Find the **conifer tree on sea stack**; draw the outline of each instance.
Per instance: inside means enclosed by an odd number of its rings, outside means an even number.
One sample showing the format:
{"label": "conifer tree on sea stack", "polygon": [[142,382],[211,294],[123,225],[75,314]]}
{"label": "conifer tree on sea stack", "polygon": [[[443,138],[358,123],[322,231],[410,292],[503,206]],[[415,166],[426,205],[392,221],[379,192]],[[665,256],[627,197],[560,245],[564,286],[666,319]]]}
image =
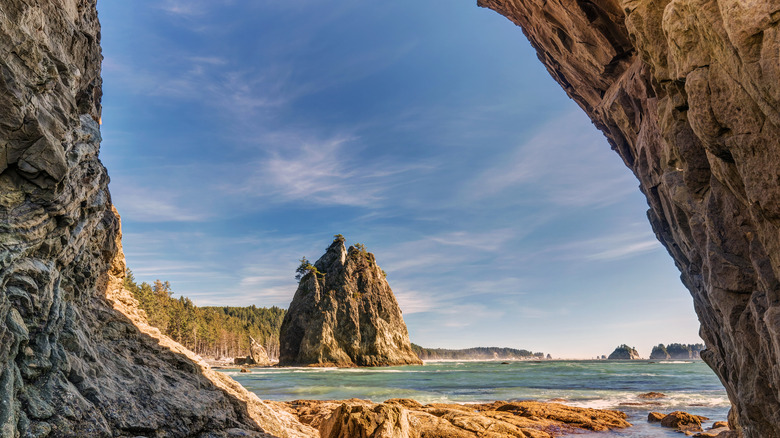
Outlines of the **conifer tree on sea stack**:
{"label": "conifer tree on sea stack", "polygon": [[280,329],[280,365],[336,366],[341,367],[368,366],[384,366],[422,364],[420,360],[412,350],[407,330],[398,304],[386,279],[385,273],[376,263],[374,255],[366,251],[364,245],[356,244],[346,249],[344,236],[337,235],[324,255],[312,265],[304,257],[297,271],[300,282]]}

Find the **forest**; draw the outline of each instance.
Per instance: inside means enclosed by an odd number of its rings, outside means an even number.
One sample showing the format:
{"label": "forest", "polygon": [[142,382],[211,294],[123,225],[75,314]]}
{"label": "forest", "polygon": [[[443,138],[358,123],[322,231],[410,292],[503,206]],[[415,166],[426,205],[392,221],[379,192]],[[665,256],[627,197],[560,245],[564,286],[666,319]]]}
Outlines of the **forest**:
{"label": "forest", "polygon": [[187,297],[174,298],[170,282],[157,280],[151,285],[145,282],[137,284],[131,271],[128,270],[124,282],[125,288],[130,291],[139,302],[139,307],[146,312],[148,323],[159,328],[161,332],[203,357],[213,359],[243,357],[248,355],[252,337],[265,347],[271,359],[279,358],[279,333],[285,310],[274,306],[269,308],[252,306],[244,307],[198,307]]}
{"label": "forest", "polygon": [[544,358],[544,354],[540,352],[534,353],[528,350],[497,347],[479,347],[464,349],[455,349],[425,348],[413,343],[411,343],[412,349],[418,356],[422,360],[440,360],[444,359],[457,360],[476,360],[509,359]]}

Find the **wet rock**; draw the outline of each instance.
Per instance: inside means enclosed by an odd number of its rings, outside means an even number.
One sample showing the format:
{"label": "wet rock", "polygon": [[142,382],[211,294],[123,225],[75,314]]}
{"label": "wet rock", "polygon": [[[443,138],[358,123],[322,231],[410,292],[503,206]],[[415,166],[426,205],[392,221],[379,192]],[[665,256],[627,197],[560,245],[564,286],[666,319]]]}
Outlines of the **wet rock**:
{"label": "wet rock", "polygon": [[665,416],[664,414],[657,412],[650,412],[648,415],[648,422],[661,422]]}
{"label": "wet rock", "polygon": [[370,437],[374,438],[425,437],[469,438],[486,437],[499,438],[520,437],[547,438],[589,430],[594,431],[604,431],[631,426],[623,412],[578,408],[559,404],[532,402],[499,402],[471,405],[445,404],[434,404],[422,405],[409,399],[394,399],[379,403],[353,399],[345,401],[321,401],[301,400],[285,403],[289,412],[297,415],[302,422],[318,429],[323,438],[339,438]]}
{"label": "wet rock", "polygon": [[780,110],[780,4],[775,0],[622,0],[478,0],[478,5],[494,9],[519,25],[553,78],[586,113],[637,178],[649,204],[648,217],[655,234],[673,258],[692,297],[706,347],[700,356],[720,376],[739,420],[730,423],[746,436],[761,438],[780,435],[780,348],[780,202]]}
{"label": "wet rock", "polygon": [[280,354],[279,365],[302,365],[347,367],[356,366],[379,366],[423,364],[412,350],[406,326],[397,303],[383,272],[376,263],[374,255],[368,252],[361,246],[345,248],[343,237],[338,236],[319,260],[304,272],[294,297],[284,318],[280,332]]}
{"label": "wet rock", "polygon": [[709,419],[701,416],[692,415],[682,411],[675,411],[664,416],[664,417],[660,422],[662,427],[675,428],[681,431],[702,431],[701,422]]}

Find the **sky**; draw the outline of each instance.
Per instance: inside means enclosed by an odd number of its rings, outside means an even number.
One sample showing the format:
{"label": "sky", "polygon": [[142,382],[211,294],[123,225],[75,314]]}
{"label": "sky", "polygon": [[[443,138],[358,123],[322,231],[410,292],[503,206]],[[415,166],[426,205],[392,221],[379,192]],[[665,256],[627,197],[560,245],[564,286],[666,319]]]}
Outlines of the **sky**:
{"label": "sky", "polygon": [[548,75],[519,28],[495,12],[477,7],[474,0],[391,1],[147,0],[99,0],[98,8],[102,26],[104,96],[101,158],[109,171],[113,201],[122,217],[124,248],[128,265],[138,281],[170,280],[176,296],[189,296],[197,305],[288,306],[296,289],[295,270],[302,256],[315,261],[338,233],[374,252],[400,304],[412,342],[428,347],[506,346],[550,353],[557,358],[588,358],[610,353],[618,344],[634,345],[645,358],[656,343],[701,343],[692,302],[669,255],[655,238],[646,217],[647,205],[632,174],[585,115]]}

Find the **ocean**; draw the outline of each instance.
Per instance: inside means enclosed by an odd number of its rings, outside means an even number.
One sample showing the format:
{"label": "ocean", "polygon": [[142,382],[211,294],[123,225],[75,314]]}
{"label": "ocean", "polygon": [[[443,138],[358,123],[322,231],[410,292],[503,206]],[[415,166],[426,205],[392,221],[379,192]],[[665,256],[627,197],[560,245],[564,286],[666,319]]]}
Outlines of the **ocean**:
{"label": "ocean", "polygon": [[[222,370],[263,399],[285,401],[300,399],[330,400],[357,398],[379,402],[392,398],[412,398],[422,403],[441,402],[459,403],[524,400],[555,401],[575,406],[626,411],[634,427],[607,433],[591,433],[580,437],[611,438],[681,437],[679,433],[647,422],[647,414],[652,411],[665,413],[680,410],[710,418],[704,429],[714,421],[725,420],[730,406],[724,389],[715,374],[701,361],[594,361],[512,361],[508,363],[497,361],[430,361],[421,366],[374,368],[255,368],[249,373],[239,373],[237,369]],[[642,400],[636,396],[652,391],[664,393],[666,397],[654,400]]]}

